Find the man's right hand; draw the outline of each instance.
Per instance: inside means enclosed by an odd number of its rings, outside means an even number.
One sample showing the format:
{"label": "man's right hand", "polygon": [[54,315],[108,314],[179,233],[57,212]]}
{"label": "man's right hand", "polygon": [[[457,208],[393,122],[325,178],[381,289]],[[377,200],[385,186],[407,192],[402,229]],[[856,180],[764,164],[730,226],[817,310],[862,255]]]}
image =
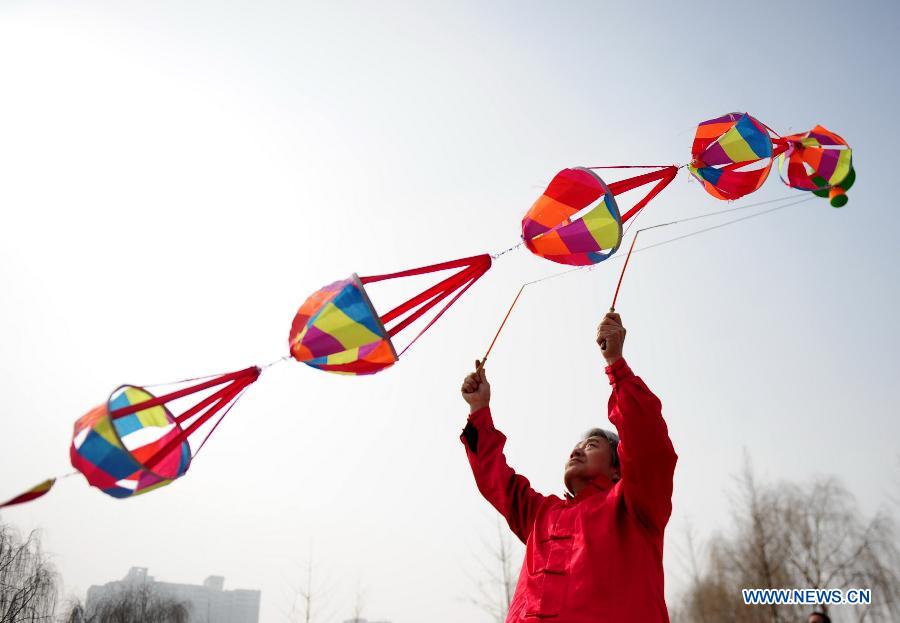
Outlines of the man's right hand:
{"label": "man's right hand", "polygon": [[476,370],[465,377],[461,389],[462,397],[470,406],[471,413],[485,407],[489,406],[490,398],[490,385],[486,377],[485,371],[480,361],[476,361],[475,366]]}
{"label": "man's right hand", "polygon": [[606,314],[598,327],[596,340],[602,351],[608,365],[611,365],[621,358],[626,331],[622,324],[620,315],[614,312],[611,312]]}

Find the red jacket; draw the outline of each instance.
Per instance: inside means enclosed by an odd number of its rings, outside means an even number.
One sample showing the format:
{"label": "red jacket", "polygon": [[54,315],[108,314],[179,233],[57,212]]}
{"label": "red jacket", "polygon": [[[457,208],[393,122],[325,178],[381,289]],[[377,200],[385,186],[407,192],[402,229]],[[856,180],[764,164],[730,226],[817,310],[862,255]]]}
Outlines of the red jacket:
{"label": "red jacket", "polygon": [[613,389],[609,401],[609,420],[618,428],[621,478],[616,484],[601,476],[574,498],[542,495],[531,487],[528,480],[510,469],[502,452],[507,438],[494,427],[489,407],[472,413],[462,436],[479,491],[504,516],[514,533],[526,544],[526,554],[506,623],[669,623],[664,597],[663,536],[672,508],[673,475],[677,458],[661,413],[661,403],[623,359],[606,368]]}

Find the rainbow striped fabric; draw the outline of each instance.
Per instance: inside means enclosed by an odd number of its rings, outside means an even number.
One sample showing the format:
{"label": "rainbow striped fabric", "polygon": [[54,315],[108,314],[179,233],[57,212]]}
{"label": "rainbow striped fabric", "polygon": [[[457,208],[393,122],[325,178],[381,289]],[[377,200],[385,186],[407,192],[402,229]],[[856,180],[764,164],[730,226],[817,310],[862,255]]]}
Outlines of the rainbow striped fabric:
{"label": "rainbow striped fabric", "polygon": [[290,352],[295,359],[319,370],[354,375],[375,374],[394,364],[398,359],[392,343],[358,276],[354,274],[349,278],[331,284],[312,294],[301,306],[294,318],[289,336]]}
{"label": "rainbow striped fabric", "polygon": [[581,167],[564,169],[556,175],[522,220],[522,237],[529,250],[539,256],[561,264],[578,265],[596,264],[608,258],[618,249],[622,238],[621,218],[614,195],[604,181],[593,171]]}
{"label": "rainbow striped fabric", "polygon": [[93,409],[76,422],[70,452],[71,464],[82,473],[91,485],[116,498],[126,498],[162,487],[185,474],[190,464],[191,453],[189,444],[185,441],[155,464],[152,471],[143,465],[171,440],[181,434],[181,428],[165,406],[157,405],[116,419],[110,418],[110,412],[153,399],[153,395],[143,388],[132,386],[122,386],[113,393],[108,402]]}
{"label": "rainbow striped fabric", "polygon": [[824,190],[812,179],[818,177],[826,181],[826,188],[838,185],[847,177],[851,169],[852,157],[851,149],[843,138],[818,124],[814,129],[807,132],[783,137],[789,146],[789,150],[779,156],[779,171],[784,182],[792,188],[809,191]]}
{"label": "rainbow striped fabric", "polygon": [[770,170],[773,151],[771,138],[765,126],[747,113],[731,113],[699,124],[692,147],[692,161],[688,167],[692,175],[701,182],[708,193],[719,199],[732,200],[742,197],[758,189],[765,182]]}

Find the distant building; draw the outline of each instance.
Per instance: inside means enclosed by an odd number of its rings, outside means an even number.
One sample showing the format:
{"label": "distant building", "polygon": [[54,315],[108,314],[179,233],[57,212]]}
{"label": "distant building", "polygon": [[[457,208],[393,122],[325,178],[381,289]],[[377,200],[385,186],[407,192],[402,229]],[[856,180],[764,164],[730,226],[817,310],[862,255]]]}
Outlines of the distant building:
{"label": "distant building", "polygon": [[200,585],[179,584],[156,581],[153,577],[149,576],[147,568],[131,568],[123,580],[111,582],[100,586],[90,586],[87,594],[86,609],[90,612],[96,604],[113,595],[120,590],[136,584],[148,584],[161,595],[168,596],[190,605],[190,623],[258,623],[261,595],[259,590],[224,590],[224,576],[210,576]]}

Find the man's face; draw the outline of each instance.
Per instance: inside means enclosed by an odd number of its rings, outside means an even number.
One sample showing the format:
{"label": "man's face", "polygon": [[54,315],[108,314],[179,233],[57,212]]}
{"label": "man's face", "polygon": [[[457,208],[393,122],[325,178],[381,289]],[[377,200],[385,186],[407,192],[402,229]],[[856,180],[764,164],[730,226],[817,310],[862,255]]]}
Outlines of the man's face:
{"label": "man's face", "polygon": [[602,475],[612,480],[618,480],[618,469],[612,466],[612,450],[608,440],[599,436],[590,436],[575,446],[570,455],[569,459],[565,465],[564,480],[567,488],[573,492],[573,483],[579,481],[583,483],[589,482]]}

